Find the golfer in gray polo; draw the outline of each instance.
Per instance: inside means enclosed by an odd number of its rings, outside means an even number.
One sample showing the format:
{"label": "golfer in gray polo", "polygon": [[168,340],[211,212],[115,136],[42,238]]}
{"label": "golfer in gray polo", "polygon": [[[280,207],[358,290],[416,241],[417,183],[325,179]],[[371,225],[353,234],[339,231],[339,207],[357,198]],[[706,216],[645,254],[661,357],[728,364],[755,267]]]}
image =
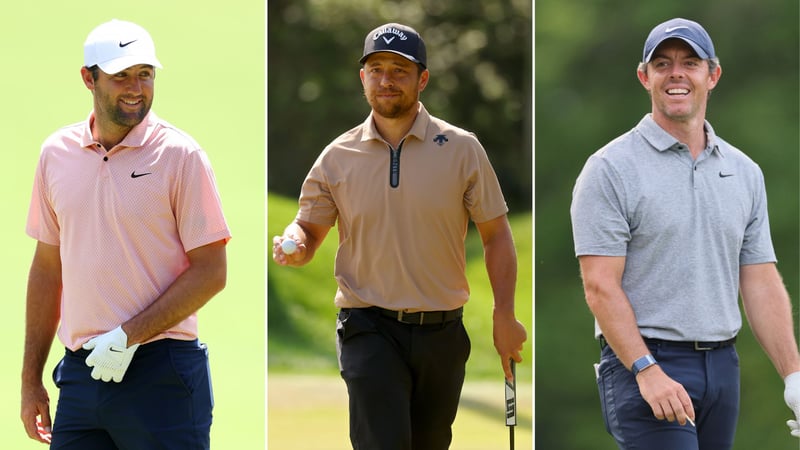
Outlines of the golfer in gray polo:
{"label": "golfer in gray polo", "polygon": [[[739,408],[740,376],[735,341],[742,324],[738,301],[739,292],[755,335],[785,381],[785,399],[797,419],[800,408],[800,357],[794,335],[790,300],[777,268],[770,232],[765,185],[761,169],[747,155],[718,136],[705,117],[708,98],[723,73],[709,35],[698,22],[674,18],[655,27],[648,36],[636,75],[650,95],[652,109],[635,127],[591,155],[575,183],[571,212],[575,250],[580,265],[586,300],[596,320],[595,333],[602,347],[597,379],[605,425],[621,449],[693,449],[722,450],[732,448]],[[788,422],[794,436],[800,435],[796,419]]]}

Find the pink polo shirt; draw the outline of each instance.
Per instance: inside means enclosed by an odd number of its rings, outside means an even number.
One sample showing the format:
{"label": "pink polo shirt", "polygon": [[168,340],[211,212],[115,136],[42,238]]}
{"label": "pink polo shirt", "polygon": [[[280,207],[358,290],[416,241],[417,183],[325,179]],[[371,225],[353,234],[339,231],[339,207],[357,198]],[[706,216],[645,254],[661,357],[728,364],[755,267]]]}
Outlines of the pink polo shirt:
{"label": "pink polo shirt", "polygon": [[[58,336],[66,347],[75,350],[92,337],[112,329],[137,314],[159,297],[188,266],[187,251],[217,241],[230,239],[230,234],[222,210],[213,172],[206,154],[191,137],[159,118],[151,111],[141,123],[131,130],[122,142],[107,152],[92,137],[90,124],[94,119],[93,113],[86,121],[60,129],[44,142],[36,171],[26,230],[27,234],[41,242],[60,247],[63,287],[61,302],[61,320]],[[189,340],[197,337],[197,318],[195,314],[153,339],[171,338]]]}

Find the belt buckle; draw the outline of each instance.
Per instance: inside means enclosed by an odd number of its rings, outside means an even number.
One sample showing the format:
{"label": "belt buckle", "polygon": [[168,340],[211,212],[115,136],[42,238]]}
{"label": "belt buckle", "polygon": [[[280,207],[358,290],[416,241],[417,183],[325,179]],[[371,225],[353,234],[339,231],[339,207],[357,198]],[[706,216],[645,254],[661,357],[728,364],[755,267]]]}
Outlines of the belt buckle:
{"label": "belt buckle", "polygon": [[404,320],[404,311],[402,310],[398,310],[397,313],[397,321],[408,324],[414,324],[423,325],[424,323],[424,311],[421,311],[417,314],[419,314],[419,321],[412,321],[408,319]]}
{"label": "belt buckle", "polygon": [[701,344],[701,343],[697,341],[694,341],[694,350],[699,351],[707,351],[714,350],[714,347],[707,347],[699,345]]}

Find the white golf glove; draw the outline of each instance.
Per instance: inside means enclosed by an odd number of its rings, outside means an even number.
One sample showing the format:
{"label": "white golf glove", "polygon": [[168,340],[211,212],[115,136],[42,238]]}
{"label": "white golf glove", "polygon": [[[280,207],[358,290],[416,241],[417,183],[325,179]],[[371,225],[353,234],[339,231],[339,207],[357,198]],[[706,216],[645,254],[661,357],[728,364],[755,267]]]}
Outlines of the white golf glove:
{"label": "white golf glove", "polygon": [[83,348],[87,350],[92,350],[85,360],[86,365],[93,368],[91,375],[93,379],[108,382],[112,380],[117,383],[121,382],[135,352],[140,344],[135,344],[127,347],[127,336],[120,326],[110,331],[95,337],[83,344]]}
{"label": "white golf glove", "polygon": [[791,435],[800,438],[800,372],[795,372],[790,374],[784,379],[785,385],[784,398],[788,406],[791,408],[795,415],[795,419],[786,421],[788,426],[789,426]]}

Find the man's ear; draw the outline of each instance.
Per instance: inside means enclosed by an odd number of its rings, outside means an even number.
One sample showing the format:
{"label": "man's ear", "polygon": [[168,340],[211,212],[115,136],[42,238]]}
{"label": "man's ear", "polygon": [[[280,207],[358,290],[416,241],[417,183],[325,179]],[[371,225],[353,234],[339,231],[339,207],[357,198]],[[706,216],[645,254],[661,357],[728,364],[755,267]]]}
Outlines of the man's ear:
{"label": "man's ear", "polygon": [[418,92],[422,92],[425,88],[426,87],[429,80],[429,71],[425,68],[420,75],[420,78],[418,88]]}
{"label": "man's ear", "polygon": [[90,90],[94,90],[95,81],[92,72],[85,66],[81,68],[81,77],[86,87]]}
{"label": "man's ear", "polygon": [[649,77],[646,71],[644,71],[637,69],[637,78],[638,78],[640,82],[648,92],[651,90],[649,81]]}
{"label": "man's ear", "polygon": [[721,77],[722,71],[721,66],[717,65],[714,70],[710,74],[708,84],[709,92],[715,88]]}

